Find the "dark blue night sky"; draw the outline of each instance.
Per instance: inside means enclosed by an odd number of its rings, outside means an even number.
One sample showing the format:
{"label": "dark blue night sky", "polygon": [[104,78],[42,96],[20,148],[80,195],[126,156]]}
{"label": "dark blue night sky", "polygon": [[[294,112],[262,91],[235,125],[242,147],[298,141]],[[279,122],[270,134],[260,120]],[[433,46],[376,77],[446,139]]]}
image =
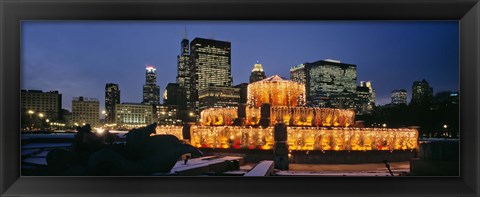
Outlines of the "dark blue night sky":
{"label": "dark blue night sky", "polygon": [[168,82],[175,82],[177,71],[177,56],[180,52],[180,43],[186,27],[190,41],[197,37],[211,38],[221,40],[230,41],[232,45],[232,72],[234,85],[247,81],[254,63],[259,60],[268,76],[276,74],[289,79],[289,68],[294,65],[326,59],[333,59],[357,65],[357,83],[363,80],[371,80],[377,96],[377,104],[386,104],[390,102],[390,92],[394,89],[406,89],[410,99],[412,82],[416,80],[426,79],[433,87],[434,93],[447,90],[458,91],[459,85],[459,25],[457,21],[385,21],[381,22],[353,21],[289,21],[285,22],[259,21],[242,22],[234,21],[211,22],[195,21],[113,22],[109,21],[101,22],[47,22],[31,21],[22,23],[22,77],[22,89],[57,90],[63,94],[63,108],[71,110],[71,98],[81,96],[99,98],[103,110],[105,84],[111,82],[120,84],[122,102],[142,102],[142,87],[145,82],[145,64],[154,64],[157,68],[157,81],[163,91]]}

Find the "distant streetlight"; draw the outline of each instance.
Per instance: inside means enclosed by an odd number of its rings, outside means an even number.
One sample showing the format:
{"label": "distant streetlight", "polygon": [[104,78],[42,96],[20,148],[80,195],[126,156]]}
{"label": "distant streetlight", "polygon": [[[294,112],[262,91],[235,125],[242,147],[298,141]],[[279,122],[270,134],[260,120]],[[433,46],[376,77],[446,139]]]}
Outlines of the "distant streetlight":
{"label": "distant streetlight", "polygon": [[46,122],[49,123],[51,121],[48,119],[46,119]]}
{"label": "distant streetlight", "polygon": [[31,124],[30,130],[32,130],[34,125],[32,120],[32,116],[35,112],[32,110],[28,110],[29,118],[30,118],[29,121]]}
{"label": "distant streetlight", "polygon": [[447,132],[448,125],[444,124],[443,126],[444,130],[443,136],[446,137],[448,136],[448,130]]}
{"label": "distant streetlight", "polygon": [[43,113],[39,113],[38,115],[41,119],[42,117],[43,119],[44,115]]}
{"label": "distant streetlight", "polygon": [[385,123],[382,124],[383,127],[387,127],[387,124]]}
{"label": "distant streetlight", "polygon": [[195,113],[191,112],[190,111],[189,116],[193,117],[195,115],[193,114]]}

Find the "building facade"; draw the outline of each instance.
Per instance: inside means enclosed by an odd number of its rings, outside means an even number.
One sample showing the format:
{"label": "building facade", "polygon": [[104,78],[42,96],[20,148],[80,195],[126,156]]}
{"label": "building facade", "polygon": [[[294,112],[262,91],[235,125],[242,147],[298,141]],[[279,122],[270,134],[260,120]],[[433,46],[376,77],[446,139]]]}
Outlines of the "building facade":
{"label": "building facade", "polygon": [[248,95],[248,85],[250,84],[246,83],[240,83],[242,84],[235,85],[234,88],[238,88],[239,90],[239,103],[247,103]]}
{"label": "building facade", "polygon": [[81,126],[86,124],[90,124],[91,126],[95,126],[99,125],[100,117],[99,118],[100,105],[98,99],[94,98],[76,97],[72,99],[72,111],[71,115],[72,123],[76,126]]}
{"label": "building facade", "polygon": [[198,114],[200,105],[199,96],[199,91],[210,86],[223,87],[232,87],[231,64],[231,42],[200,38],[195,38],[190,44],[190,64],[191,62],[190,79],[191,84],[190,91],[190,100],[191,106]]}
{"label": "building facade", "polygon": [[165,89],[163,96],[163,103],[166,105],[186,106],[186,97],[185,93],[184,88],[181,87],[180,84],[176,83],[168,83]]}
{"label": "building facade", "polygon": [[448,91],[442,91],[435,94],[434,99],[435,103],[440,104],[458,104],[459,102],[459,94],[458,92]]}
{"label": "building facade", "polygon": [[144,86],[143,87],[143,104],[157,105],[160,104],[160,88],[156,83],[156,69],[155,67],[151,65],[147,65],[146,70],[146,82]]}
{"label": "building facade", "polygon": [[266,77],[265,73],[261,64],[257,61],[257,62],[258,63],[254,64],[254,68],[252,70],[249,81],[251,83],[265,79]]}
{"label": "building facade", "polygon": [[44,92],[40,90],[21,90],[21,108],[25,111],[31,111],[38,114],[43,114],[44,118],[55,121],[62,119],[61,103],[62,105],[62,95],[57,91],[52,91]]}
{"label": "building facade", "polygon": [[305,64],[299,64],[299,65],[291,67],[290,70],[290,80],[291,80],[295,82],[306,84],[306,77],[305,68]]}
{"label": "building facade", "polygon": [[369,88],[364,86],[357,86],[356,93],[357,91],[357,100],[356,110],[356,114],[365,114],[371,112],[371,111],[373,108],[371,105],[370,101],[371,93],[369,92]]}
{"label": "building facade", "polygon": [[351,64],[341,63],[340,61],[327,59],[311,63],[305,63],[306,83],[307,104],[310,106],[321,107],[326,107],[346,109],[355,108],[355,99],[357,98],[356,91],[357,86],[356,83],[357,74],[356,69],[356,65]]}
{"label": "building facade", "polygon": [[182,91],[184,91],[185,99],[185,103],[186,101],[187,105],[190,98],[190,85],[191,87],[190,78],[190,55],[189,40],[187,39],[186,32],[185,32],[184,36],[181,42],[180,53],[181,54],[177,56],[177,73],[176,82],[179,86]]}
{"label": "building facade", "polygon": [[178,118],[178,107],[175,105],[157,105],[156,107],[157,109],[156,110],[158,119],[157,121],[159,125],[180,125],[184,122],[182,120]]}
{"label": "building facade", "polygon": [[153,107],[155,106],[151,105],[138,103],[124,103],[116,105],[116,111],[115,120],[117,127],[124,128],[130,128],[141,127],[149,125],[155,122],[153,118],[153,114],[154,112]]}
{"label": "building facade", "polygon": [[69,111],[65,109],[63,109],[61,110],[62,116],[62,122],[68,127],[74,126],[72,120],[72,113]]}
{"label": "building facade", "polygon": [[421,80],[423,81],[414,81],[412,87],[412,95],[411,104],[431,104],[433,97],[433,89],[425,79]]}
{"label": "building facade", "polygon": [[110,124],[115,122],[115,106],[116,104],[120,104],[120,92],[118,84],[111,83],[107,83],[105,87],[105,107],[106,111],[105,116],[106,123]]}
{"label": "building facade", "polygon": [[239,102],[240,96],[240,90],[239,88],[227,87],[209,86],[209,87],[201,89],[199,92],[199,112],[200,112],[205,109],[209,108],[232,107],[237,107]]}
{"label": "building facade", "polygon": [[404,89],[396,89],[391,92],[391,104],[396,105],[404,104],[405,106],[407,103],[407,91]]}
{"label": "building facade", "polygon": [[369,110],[373,109],[373,106],[374,108],[376,102],[376,98],[375,89],[373,89],[371,81],[361,81],[360,84],[361,87],[365,87],[368,88],[369,96],[368,101],[369,99]]}

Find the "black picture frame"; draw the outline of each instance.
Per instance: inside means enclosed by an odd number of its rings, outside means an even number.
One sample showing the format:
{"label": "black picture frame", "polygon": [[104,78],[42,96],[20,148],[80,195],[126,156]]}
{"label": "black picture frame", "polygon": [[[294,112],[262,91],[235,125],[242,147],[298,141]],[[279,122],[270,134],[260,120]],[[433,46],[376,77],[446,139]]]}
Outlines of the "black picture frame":
{"label": "black picture frame", "polygon": [[[33,196],[104,195],[115,196],[119,195],[134,196],[150,195],[163,196],[314,196],[324,195],[349,196],[476,196],[480,195],[479,170],[479,116],[480,18],[480,4],[478,0],[348,0],[290,0],[286,1],[272,0],[184,0],[176,1],[162,0],[118,1],[96,0],[0,0],[1,45],[0,50],[0,147],[1,154],[0,191],[3,196]],[[370,177],[366,178],[352,177],[258,177],[254,178],[244,177],[20,177],[20,102],[20,21],[25,20],[260,20],[460,20],[460,143],[461,147],[460,170],[460,177]]]}

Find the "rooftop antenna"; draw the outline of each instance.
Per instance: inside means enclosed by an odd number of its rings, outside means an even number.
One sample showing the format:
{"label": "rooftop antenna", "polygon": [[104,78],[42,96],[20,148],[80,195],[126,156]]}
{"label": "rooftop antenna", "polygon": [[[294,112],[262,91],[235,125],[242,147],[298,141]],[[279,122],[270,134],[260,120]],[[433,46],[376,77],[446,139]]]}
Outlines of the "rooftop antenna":
{"label": "rooftop antenna", "polygon": [[187,39],[188,35],[187,34],[187,29],[185,24],[184,29],[183,39]]}
{"label": "rooftop antenna", "polygon": [[209,35],[208,38],[209,39],[214,40],[215,38],[215,33],[214,35],[213,33]]}

